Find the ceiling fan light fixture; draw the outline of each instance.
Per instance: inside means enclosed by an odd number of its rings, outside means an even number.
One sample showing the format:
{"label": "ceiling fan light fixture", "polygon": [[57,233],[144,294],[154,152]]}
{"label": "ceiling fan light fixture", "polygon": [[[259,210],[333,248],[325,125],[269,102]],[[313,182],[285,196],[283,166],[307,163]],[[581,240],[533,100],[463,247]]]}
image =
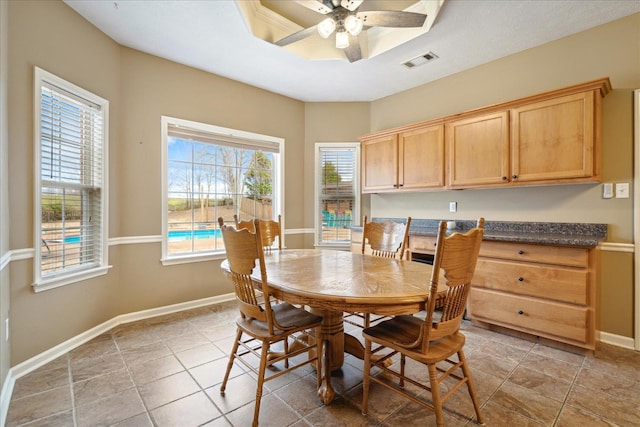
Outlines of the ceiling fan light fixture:
{"label": "ceiling fan light fixture", "polygon": [[349,45],[349,36],[347,32],[347,31],[342,30],[344,31],[340,31],[336,32],[336,48],[340,49],[344,49],[348,47]]}
{"label": "ceiling fan light fixture", "polygon": [[326,19],[319,23],[317,27],[319,35],[323,38],[325,39],[329,37],[333,32],[336,28],[336,22],[331,18],[326,18]]}
{"label": "ceiling fan light fixture", "polygon": [[344,22],[345,29],[352,35],[355,36],[359,35],[363,28],[363,21],[355,15],[348,15]]}

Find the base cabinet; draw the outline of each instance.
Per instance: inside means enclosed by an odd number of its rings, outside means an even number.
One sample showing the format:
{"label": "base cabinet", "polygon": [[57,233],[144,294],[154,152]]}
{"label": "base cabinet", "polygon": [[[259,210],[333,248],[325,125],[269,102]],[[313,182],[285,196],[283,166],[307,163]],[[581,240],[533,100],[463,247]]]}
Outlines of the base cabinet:
{"label": "base cabinet", "polygon": [[596,271],[598,248],[580,248],[504,242],[486,241],[482,244],[469,301],[469,315],[474,320],[519,331],[591,350],[595,349],[595,307]]}

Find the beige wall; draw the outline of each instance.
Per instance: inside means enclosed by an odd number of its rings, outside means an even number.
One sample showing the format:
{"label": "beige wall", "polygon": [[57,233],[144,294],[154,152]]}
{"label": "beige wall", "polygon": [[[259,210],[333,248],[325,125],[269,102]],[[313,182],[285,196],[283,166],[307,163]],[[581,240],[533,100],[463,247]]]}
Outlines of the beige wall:
{"label": "beige wall", "polygon": [[[603,77],[610,78],[614,90],[603,101],[603,181],[633,183],[632,90],[640,87],[640,13],[632,16],[480,66],[411,90],[373,102],[371,108],[372,131],[439,117]],[[633,243],[633,199],[601,199],[602,187],[597,184],[578,184],[519,188],[452,191],[400,195],[394,194],[371,195],[369,208],[374,216],[429,218],[474,219],[482,215],[489,221],[502,220],[524,221],[608,223],[608,242]],[[633,338],[633,260],[628,254],[611,252],[602,257],[603,272],[601,288],[602,298],[599,314],[601,331]],[[458,213],[448,213],[449,201],[458,201]]]}
{"label": "beige wall", "polygon": [[[305,150],[304,171],[305,191],[304,195],[306,227],[312,229],[314,225],[314,174],[315,144],[319,142],[358,142],[359,136],[369,132],[370,103],[355,102],[353,103],[308,103],[305,107]],[[307,234],[304,243],[304,247],[313,247],[315,237],[311,234]]]}
{"label": "beige wall", "polygon": [[[8,2],[0,2],[0,259],[5,260],[9,255],[9,239],[8,170],[8,99],[6,95],[8,84]],[[10,302],[9,283],[9,270],[8,263],[0,271],[0,384],[4,384],[10,365],[10,348],[4,325],[9,317]]]}

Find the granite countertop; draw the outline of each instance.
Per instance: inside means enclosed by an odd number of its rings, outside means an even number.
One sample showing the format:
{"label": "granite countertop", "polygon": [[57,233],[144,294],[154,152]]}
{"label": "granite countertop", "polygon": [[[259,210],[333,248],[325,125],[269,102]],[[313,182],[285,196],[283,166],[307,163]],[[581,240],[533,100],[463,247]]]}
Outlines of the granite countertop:
{"label": "granite countertop", "polygon": [[[577,223],[549,223],[535,222],[485,221],[484,240],[530,243],[570,246],[594,247],[607,238],[607,224]],[[417,236],[437,236],[439,220],[412,219],[409,234]],[[475,226],[476,221],[456,220],[456,228],[448,230],[448,234],[458,231],[463,232]],[[374,218],[373,221],[388,221],[405,222],[406,218]],[[355,231],[363,227],[353,227]]]}

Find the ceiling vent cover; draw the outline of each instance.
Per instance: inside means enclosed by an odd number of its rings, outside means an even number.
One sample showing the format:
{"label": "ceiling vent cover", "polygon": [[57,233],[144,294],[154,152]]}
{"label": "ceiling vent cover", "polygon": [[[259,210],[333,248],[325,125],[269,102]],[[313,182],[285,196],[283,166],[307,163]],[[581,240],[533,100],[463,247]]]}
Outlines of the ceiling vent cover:
{"label": "ceiling vent cover", "polygon": [[430,51],[429,52],[414,58],[402,64],[408,68],[411,68],[430,62],[439,58],[437,55]]}

